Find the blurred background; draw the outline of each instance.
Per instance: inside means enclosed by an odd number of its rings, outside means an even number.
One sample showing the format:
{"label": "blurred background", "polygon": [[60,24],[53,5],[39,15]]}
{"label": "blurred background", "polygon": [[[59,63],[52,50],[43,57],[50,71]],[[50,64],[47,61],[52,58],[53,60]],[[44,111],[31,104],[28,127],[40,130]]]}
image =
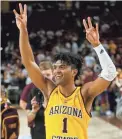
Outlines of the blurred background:
{"label": "blurred background", "polygon": [[[99,23],[100,38],[101,42],[112,59],[117,68],[118,75],[115,80],[111,83],[110,87],[106,90],[99,96],[94,100],[93,106],[92,115],[109,116],[114,116],[115,114],[117,101],[122,94],[122,20],[121,16],[122,12],[122,1],[79,1],[41,1],[35,2],[21,1],[22,4],[26,3],[28,7],[28,28],[30,43],[33,50],[36,61],[38,63],[43,60],[51,60],[53,56],[58,52],[71,52],[75,54],[80,54],[84,61],[82,70],[82,74],[76,82],[76,85],[81,85],[85,83],[96,79],[99,74],[101,70],[98,59],[92,47],[85,38],[85,34],[82,22],[83,18],[91,17],[94,26],[96,22]],[[12,10],[16,8],[19,13],[18,5],[19,1],[2,1],[1,4],[1,83],[4,84],[7,94],[8,98],[12,104],[18,105],[20,97],[24,87],[31,82],[27,72],[25,68],[22,64],[19,49],[19,33],[15,23],[15,18]]]}

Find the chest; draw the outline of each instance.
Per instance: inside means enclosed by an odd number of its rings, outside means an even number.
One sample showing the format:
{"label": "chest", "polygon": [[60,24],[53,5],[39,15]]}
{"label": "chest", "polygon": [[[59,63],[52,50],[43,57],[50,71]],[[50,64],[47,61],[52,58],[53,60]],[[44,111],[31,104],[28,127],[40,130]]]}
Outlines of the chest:
{"label": "chest", "polygon": [[73,96],[75,97],[67,98],[63,98],[58,95],[54,95],[56,96],[52,96],[54,97],[50,99],[49,104],[48,104],[46,109],[45,111],[45,115],[46,119],[47,119],[51,121],[55,120],[54,121],[57,119],[58,122],[60,118],[61,119],[63,120],[65,118],[72,119],[81,120],[83,117],[84,110],[80,99],[78,95]]}

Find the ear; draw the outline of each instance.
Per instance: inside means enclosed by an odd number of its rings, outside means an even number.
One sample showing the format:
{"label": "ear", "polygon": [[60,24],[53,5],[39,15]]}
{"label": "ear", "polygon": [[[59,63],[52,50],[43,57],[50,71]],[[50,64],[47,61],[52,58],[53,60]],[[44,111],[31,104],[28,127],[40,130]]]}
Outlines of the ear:
{"label": "ear", "polygon": [[78,70],[77,69],[73,69],[72,72],[74,78],[77,74],[78,72]]}

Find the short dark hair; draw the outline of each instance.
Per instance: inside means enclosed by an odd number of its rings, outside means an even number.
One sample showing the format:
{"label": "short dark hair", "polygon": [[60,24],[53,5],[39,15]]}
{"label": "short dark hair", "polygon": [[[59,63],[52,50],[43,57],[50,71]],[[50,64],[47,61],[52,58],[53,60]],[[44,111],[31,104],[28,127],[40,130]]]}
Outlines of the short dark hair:
{"label": "short dark hair", "polygon": [[53,61],[54,62],[58,61],[59,60],[60,60],[68,65],[72,66],[70,67],[75,69],[79,70],[78,71],[77,75],[75,76],[75,80],[78,79],[79,75],[80,77],[82,66],[83,61],[82,58],[78,55],[79,54],[75,55],[71,53],[65,52],[67,53],[59,53],[54,56]]}

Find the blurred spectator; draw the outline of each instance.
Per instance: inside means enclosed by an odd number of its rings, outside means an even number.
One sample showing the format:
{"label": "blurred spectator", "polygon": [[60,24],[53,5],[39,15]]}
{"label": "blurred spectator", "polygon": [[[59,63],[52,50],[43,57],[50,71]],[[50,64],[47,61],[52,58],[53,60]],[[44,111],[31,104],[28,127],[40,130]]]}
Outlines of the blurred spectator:
{"label": "blurred spectator", "polygon": [[115,59],[115,64],[117,67],[121,67],[122,69],[122,55],[117,53],[114,57]]}
{"label": "blurred spectator", "polygon": [[118,74],[118,76],[116,78],[115,83],[118,88],[120,94],[122,95],[122,72],[121,70]]}
{"label": "blurred spectator", "polygon": [[108,53],[109,47],[107,41],[108,40],[104,40],[103,39],[102,44]]}
{"label": "blurred spectator", "polygon": [[104,35],[107,33],[108,33],[109,29],[110,29],[110,25],[106,23],[103,23],[100,28],[101,33]]}
{"label": "blurred spectator", "polygon": [[72,49],[71,47],[72,53],[77,54],[78,52],[78,44],[76,43],[78,39],[76,35],[74,34],[72,37],[72,41],[71,39],[72,43]]}
{"label": "blurred spectator", "polygon": [[0,104],[8,102],[9,104],[10,102],[10,100],[8,98],[5,87],[2,83],[1,85],[0,96]]}
{"label": "blurred spectator", "polygon": [[116,117],[122,121],[122,95],[121,97],[118,101],[117,104],[116,113]]}
{"label": "blurred spectator", "polygon": [[116,108],[116,93],[115,80],[114,80],[109,87],[107,91],[106,91],[108,95],[109,109],[106,113],[108,116],[115,114]]}
{"label": "blurred spectator", "polygon": [[96,62],[95,58],[93,57],[91,53],[90,53],[86,55],[84,59],[86,67],[91,68],[93,68]]}
{"label": "blurred spectator", "polygon": [[25,110],[26,108],[28,97],[30,92],[34,87],[35,89],[35,85],[33,83],[29,83],[31,84],[26,85],[23,90],[21,94],[20,101],[20,107]]}
{"label": "blurred spectator", "polygon": [[[26,108],[28,98],[30,91],[34,88],[36,88],[34,84],[32,83],[30,78],[28,78],[29,80],[28,84],[25,86],[21,94],[20,101],[20,107],[25,110]],[[50,78],[51,75],[50,75],[52,67],[51,63],[47,61],[43,61],[42,63],[41,61],[39,65],[41,72],[42,70],[42,74],[43,72],[45,76]]]}
{"label": "blurred spectator", "polygon": [[96,73],[95,72],[94,73],[92,69],[88,68],[87,68],[83,71],[84,79],[83,78],[84,83],[86,83],[92,81],[94,81],[97,77]]}
{"label": "blurred spectator", "polygon": [[110,52],[112,55],[116,54],[117,47],[113,40],[110,40],[109,44],[108,44],[110,51]]}
{"label": "blurred spectator", "polygon": [[119,72],[117,79],[116,77],[116,82],[115,82],[118,88],[119,88],[120,96],[118,100],[117,99],[117,104],[116,115],[118,119],[122,120],[122,71],[120,71],[120,74]]}
{"label": "blurred spectator", "polygon": [[[26,103],[26,107],[27,113],[28,123],[31,129],[31,135],[32,139],[40,139],[41,136],[41,139],[46,139],[44,123],[44,110],[46,107],[46,101],[44,97],[42,92],[40,92],[40,90],[36,88],[30,89],[32,90],[29,90],[28,94],[28,99]],[[52,66],[50,62],[46,61],[42,62],[39,65],[41,71],[44,76],[45,77],[51,80],[52,80]],[[26,97],[27,99],[27,96],[25,96]],[[27,95],[27,92],[26,93]]]}

